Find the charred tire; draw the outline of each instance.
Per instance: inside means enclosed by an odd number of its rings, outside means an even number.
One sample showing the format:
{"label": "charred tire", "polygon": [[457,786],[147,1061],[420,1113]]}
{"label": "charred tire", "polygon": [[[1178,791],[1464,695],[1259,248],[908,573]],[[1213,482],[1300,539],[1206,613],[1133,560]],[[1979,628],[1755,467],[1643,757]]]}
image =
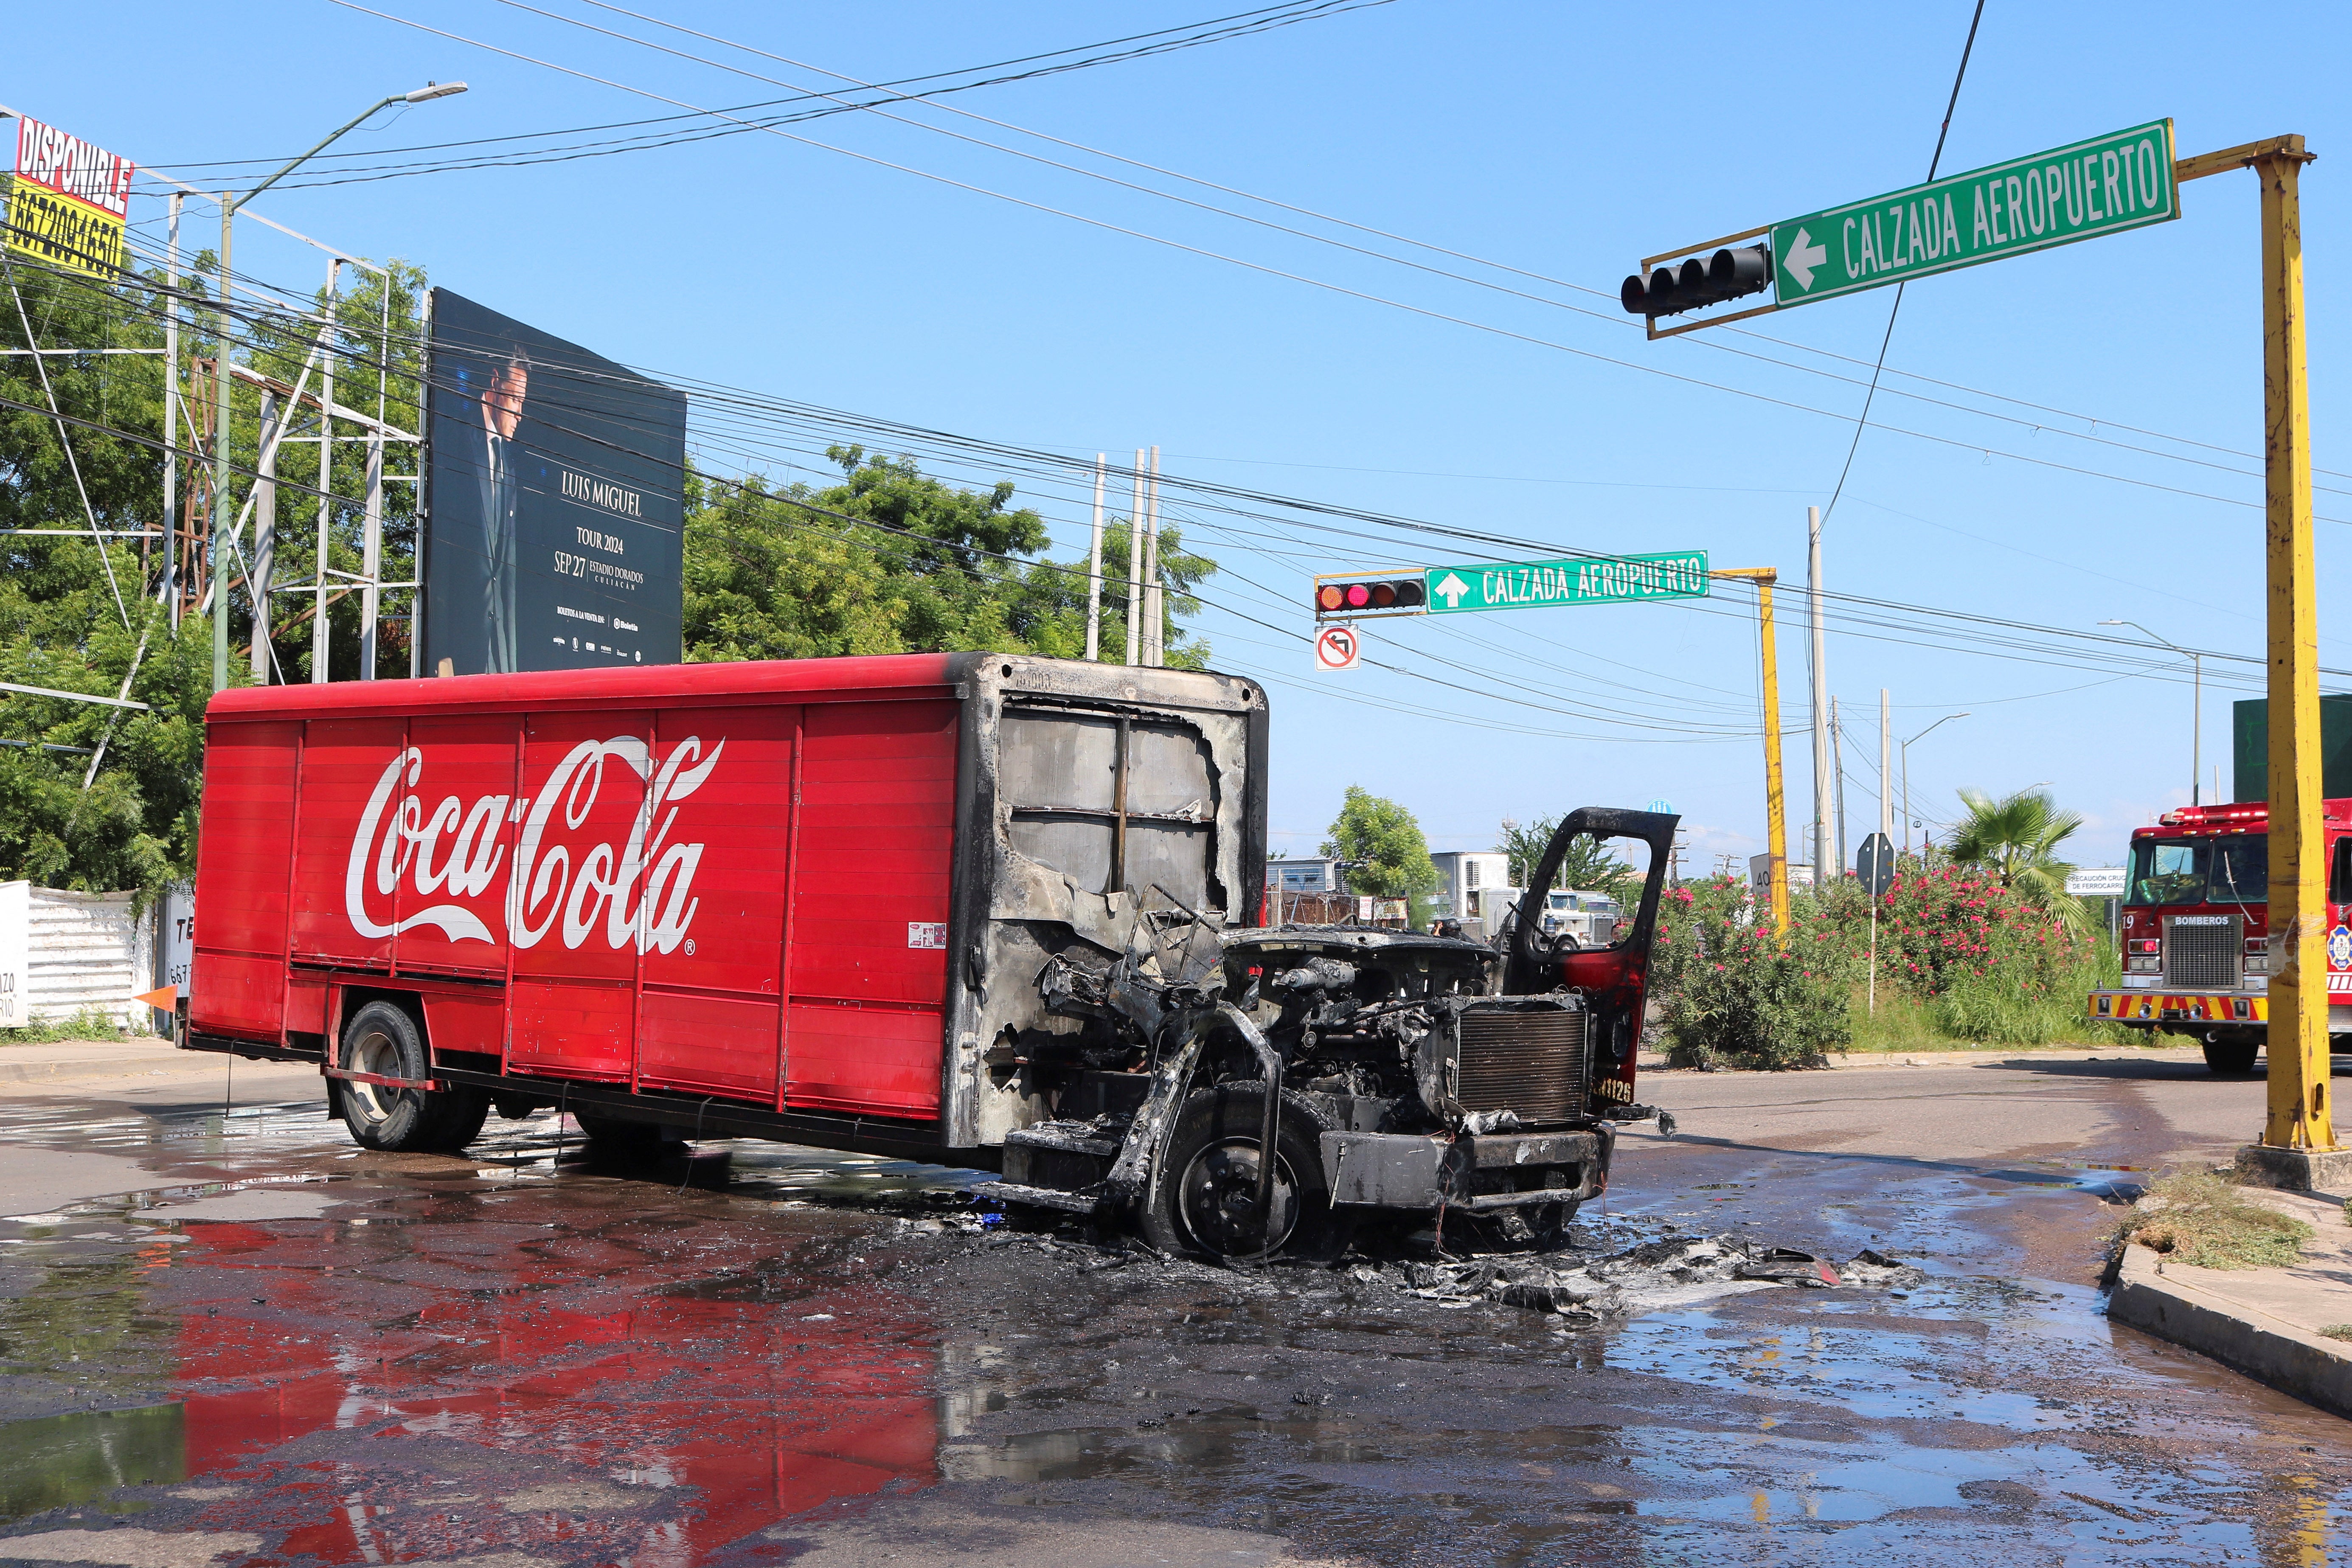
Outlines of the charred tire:
{"label": "charred tire", "polygon": [[[354,1141],[365,1148],[385,1152],[455,1151],[477,1137],[488,1110],[488,1096],[472,1089],[426,1091],[340,1080],[335,1082],[337,1110]],[[344,1029],[338,1054],[339,1064],[345,1069],[414,1080],[428,1079],[432,1064],[415,1021],[402,1008],[387,1002],[373,1002],[360,1009]]]}
{"label": "charred tire", "polygon": [[654,1154],[665,1146],[683,1142],[674,1131],[659,1124],[576,1110],[571,1112],[587,1138],[593,1153],[620,1157],[639,1157]]}
{"label": "charred tire", "polygon": [[1321,1164],[1320,1125],[1306,1108],[1286,1099],[1276,1140],[1276,1223],[1272,1246],[1266,1247],[1254,1211],[1265,1093],[1261,1084],[1232,1084],[1197,1092],[1183,1106],[1140,1219],[1146,1239],[1165,1252],[1195,1254],[1217,1260],[1255,1258],[1259,1254],[1324,1260],[1344,1248],[1347,1228],[1334,1210]]}
{"label": "charred tire", "polygon": [[2201,1045],[2208,1068],[2217,1075],[2243,1076],[2251,1074],[2254,1069],[2260,1040],[2252,1035],[2223,1035],[2217,1032],[2209,1036]]}

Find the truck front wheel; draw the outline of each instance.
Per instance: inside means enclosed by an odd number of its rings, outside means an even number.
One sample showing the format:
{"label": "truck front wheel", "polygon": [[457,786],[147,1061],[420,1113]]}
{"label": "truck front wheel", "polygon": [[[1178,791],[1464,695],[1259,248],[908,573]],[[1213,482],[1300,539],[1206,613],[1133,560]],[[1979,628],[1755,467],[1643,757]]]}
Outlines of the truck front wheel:
{"label": "truck front wheel", "polygon": [[1336,1255],[1345,1245],[1346,1230],[1332,1208],[1321,1163],[1320,1130],[1308,1114],[1287,1104],[1278,1128],[1271,1229],[1259,1218],[1256,1203],[1265,1095],[1264,1087],[1246,1083],[1223,1086],[1192,1094],[1181,1113],[1141,1221],[1146,1238],[1164,1252],[1202,1254],[1215,1259],[1281,1256],[1322,1259]]}
{"label": "truck front wheel", "polygon": [[2225,1033],[2215,1031],[2208,1035],[2202,1044],[2203,1054],[2209,1068],[2217,1075],[2242,1076],[2253,1072],[2260,1042],[2259,1037],[2251,1033]]}
{"label": "truck front wheel", "polygon": [[[386,1152],[447,1151],[459,1149],[478,1136],[488,1108],[488,1095],[470,1089],[428,1091],[349,1080],[334,1080],[341,1114],[354,1141],[365,1148]],[[347,1070],[387,1078],[423,1081],[430,1076],[430,1061],[419,1029],[407,1013],[388,1002],[373,1002],[361,1008],[343,1031],[339,1064]]]}

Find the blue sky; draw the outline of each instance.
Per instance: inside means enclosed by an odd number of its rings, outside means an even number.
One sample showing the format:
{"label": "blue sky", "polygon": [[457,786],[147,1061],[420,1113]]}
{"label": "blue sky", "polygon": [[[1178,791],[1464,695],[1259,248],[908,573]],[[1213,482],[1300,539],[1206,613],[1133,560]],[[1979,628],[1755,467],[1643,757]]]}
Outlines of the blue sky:
{"label": "blue sky", "polygon": [[[1615,285],[1639,256],[1915,183],[1927,172],[1969,6],[1676,7],[1670,42],[1655,8],[1394,1],[1228,43],[960,95],[956,105],[1053,136],[1594,290],[1585,294],[1255,205],[1248,211],[1538,295],[1531,300],[1396,266],[864,114],[800,128],[871,161],[758,133],[614,158],[272,192],[262,211],[359,254],[420,260],[439,283],[632,364],[992,440],[1089,455],[1158,444],[1167,471],[1572,550],[1709,550],[1716,564],[1803,573],[1805,506],[1829,500],[1862,403],[1866,378],[1892,289],[1749,322],[1767,336],[1649,342],[1616,317]],[[2001,412],[2001,420],[1882,391],[1825,536],[1828,586],[1887,605],[1841,606],[1828,641],[1830,683],[1846,714],[1849,837],[1875,825],[1877,696],[1891,690],[1898,738],[1965,708],[1910,755],[1918,815],[1948,819],[1958,785],[2000,791],[2043,782],[2089,818],[2077,858],[2112,862],[2130,828],[2189,795],[2191,700],[2184,668],[2128,676],[1911,606],[2084,631],[2125,616],[2185,645],[2260,658],[2262,511],[2262,437],[2256,184],[2242,173],[2185,186],[2182,221],[1924,281],[1908,290],[1888,356],[1892,390]],[[1351,782],[1405,802],[1439,848],[1487,847],[1499,819],[1665,797],[1686,816],[1696,868],[1762,847],[1753,624],[1740,594],[1709,601],[1371,624],[1372,655],[1408,672],[1311,673],[1304,605],[1313,572],[1472,558],[1451,545],[1354,523],[1362,539],[1236,521],[1177,500],[1192,542],[1223,563],[1203,626],[1223,667],[1267,678],[1275,706],[1274,843],[1310,854]],[[12,17],[0,101],[154,166],[290,156],[373,97],[436,79],[469,81],[469,94],[385,116],[343,145],[352,152],[646,118],[669,106],[320,0],[212,14],[149,5],[106,30],[51,6]],[[2316,459],[2352,468],[2336,438],[2347,231],[2346,17],[2320,7],[2279,31],[2215,26],[2210,6],[2029,7],[1993,0],[1951,124],[1948,174],[2169,114],[2185,153],[2300,131],[2322,156],[2304,182]],[[802,86],[961,68],[1211,17],[1209,5],[664,5],[662,17],[805,64],[735,53],[572,0],[543,6]],[[701,108],[781,96],[780,89],[487,0],[370,0],[374,8]],[[1780,634],[1792,823],[1811,801],[1801,596],[1783,590]],[[931,110],[913,118],[1230,206],[1237,199]],[[2260,666],[2208,660],[2204,756],[2227,777],[2228,710]],[[2321,521],[2323,663],[2352,668],[2331,610],[2346,583],[2347,523]],[[240,266],[313,287],[319,264],[290,243],[240,232]],[[1084,546],[1081,488],[1024,485],[1069,550]],[[1191,252],[1036,209],[1043,205],[1197,248]],[[2352,518],[2352,495],[2320,489],[2320,516]]]}

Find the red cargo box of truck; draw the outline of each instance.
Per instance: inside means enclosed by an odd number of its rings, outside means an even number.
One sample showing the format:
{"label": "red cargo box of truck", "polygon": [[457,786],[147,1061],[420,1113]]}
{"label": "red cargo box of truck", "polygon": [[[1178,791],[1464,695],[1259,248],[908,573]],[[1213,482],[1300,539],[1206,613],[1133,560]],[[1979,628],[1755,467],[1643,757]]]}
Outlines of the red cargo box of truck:
{"label": "red cargo box of truck", "polygon": [[[1262,877],[1266,702],[1254,683],[1228,676],[960,653],[238,689],[211,703],[187,1043],[194,1047],[318,1060],[371,1107],[405,1085],[468,1085],[588,1112],[666,1100],[708,1128],[990,1163],[1004,1132],[1038,1118],[1020,1082],[982,1062],[990,1042],[1046,1023],[1032,977],[1048,956],[1077,945],[1117,952],[1139,898],[1245,921]],[[329,1050],[371,1002],[403,1013],[419,1038],[382,1040],[355,1066]]]}

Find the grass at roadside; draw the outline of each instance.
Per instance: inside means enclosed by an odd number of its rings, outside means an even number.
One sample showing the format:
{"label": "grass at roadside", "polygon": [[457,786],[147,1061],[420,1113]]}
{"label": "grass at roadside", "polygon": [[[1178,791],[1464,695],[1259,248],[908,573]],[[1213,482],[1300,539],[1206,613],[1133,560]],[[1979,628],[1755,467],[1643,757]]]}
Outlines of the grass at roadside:
{"label": "grass at roadside", "polygon": [[24,1027],[0,1029],[0,1047],[16,1045],[47,1044],[79,1040],[110,1041],[133,1037],[105,1015],[91,1009],[68,1019],[32,1025]]}
{"label": "grass at roadside", "polygon": [[2116,1252],[2130,1245],[2145,1246],[2193,1267],[2230,1270],[2291,1266],[2300,1259],[2302,1245],[2315,1234],[2304,1220],[2247,1199],[2240,1187],[2220,1174],[2205,1172],[2177,1172],[2161,1176],[2148,1188],[2147,1198],[2155,1200],[2119,1225],[2110,1239]]}
{"label": "grass at roadside", "polygon": [[1850,1005],[1851,1041],[1843,1049],[1851,1053],[1921,1052],[2030,1048],[2077,1048],[2087,1046],[2169,1047],[2182,1043],[2155,1033],[2088,1019],[2073,1009],[2021,998],[2002,999],[1989,992],[1923,1002],[1903,993],[1881,989],[1874,1012],[1868,1005],[1865,993],[1858,988]]}

